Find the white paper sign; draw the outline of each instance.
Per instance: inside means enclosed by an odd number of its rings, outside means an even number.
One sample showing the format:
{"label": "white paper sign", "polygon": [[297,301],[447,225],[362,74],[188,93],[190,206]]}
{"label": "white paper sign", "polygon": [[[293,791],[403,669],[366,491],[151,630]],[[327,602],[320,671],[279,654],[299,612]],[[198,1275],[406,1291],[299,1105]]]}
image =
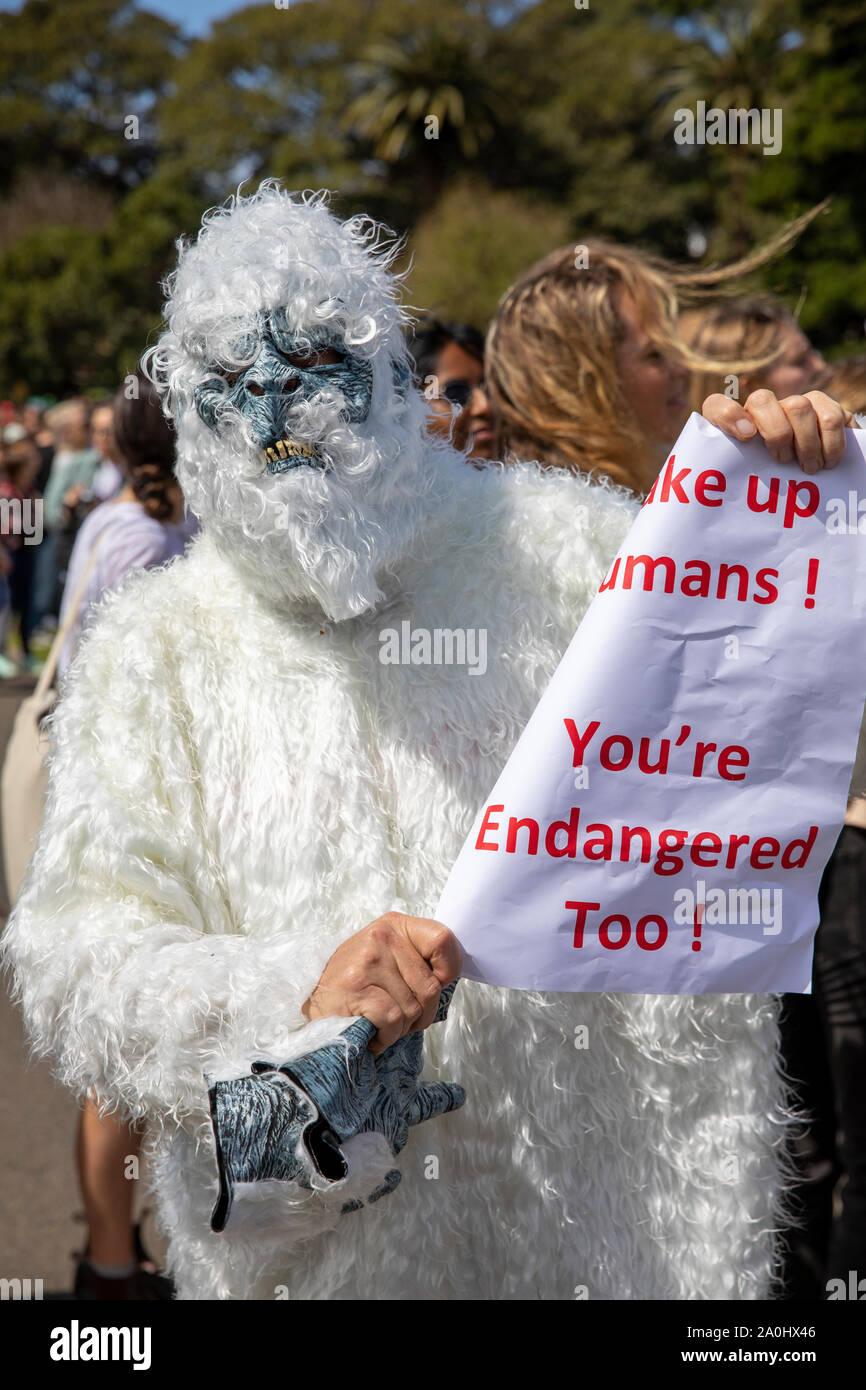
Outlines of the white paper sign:
{"label": "white paper sign", "polygon": [[776,465],[760,443],[738,444],[693,414],[462,849],[436,911],[462,942],[466,978],[525,989],[646,993],[809,992],[819,879],[842,825],[866,690],[866,453],[860,432],[849,431],[846,456],[835,469],[807,476],[797,465]]}

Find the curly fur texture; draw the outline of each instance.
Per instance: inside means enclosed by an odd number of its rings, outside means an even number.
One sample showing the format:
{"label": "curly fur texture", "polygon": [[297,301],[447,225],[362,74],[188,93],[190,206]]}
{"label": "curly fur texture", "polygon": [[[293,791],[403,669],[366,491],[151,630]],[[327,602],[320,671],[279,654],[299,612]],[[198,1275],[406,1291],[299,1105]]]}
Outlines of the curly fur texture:
{"label": "curly fur texture", "polygon": [[[421,404],[396,392],[389,367],[400,358],[390,284],[361,236],[335,222],[319,200],[296,202],[270,191],[211,220],[197,246],[186,252],[174,284],[160,370],[182,430],[181,476],[204,526],[185,556],[154,572],[130,574],[87,630],[52,717],[55,744],[44,827],[3,943],[37,1054],[52,1056],[64,1084],[149,1123],[156,1191],[180,1298],[336,1299],[572,1299],[585,1287],[591,1299],[748,1299],[768,1296],[784,1178],[785,1092],[777,1064],[776,1001],[758,996],[537,995],[461,983],[447,1022],[427,1030],[427,1079],[463,1083],[467,1105],[415,1131],[401,1158],[402,1185],[377,1205],[343,1217],[325,1196],[274,1183],[238,1192],[230,1229],[217,1237],[208,1227],[217,1186],[204,1073],[226,1075],[255,1057],[287,1059],[342,1031],[345,1019],[306,1024],[300,1009],[336,946],[387,909],[430,915],[466,832],[545,687],[637,509],[626,493],[529,464],[476,471],[423,437]],[[257,475],[242,445],[217,447],[200,432],[189,407],[198,344],[235,306],[244,313],[275,297],[308,321],[329,284],[349,322],[368,312],[383,331],[368,343],[378,374],[372,433],[335,450],[333,474]],[[487,628],[489,665],[482,680],[460,666],[382,665],[378,634],[407,620],[416,628]],[[369,1144],[354,1168],[360,1194],[392,1158]],[[294,526],[272,535],[265,518],[286,489]],[[590,1031],[586,1050],[573,1046],[579,1024]],[[284,225],[285,265],[272,262]]]}

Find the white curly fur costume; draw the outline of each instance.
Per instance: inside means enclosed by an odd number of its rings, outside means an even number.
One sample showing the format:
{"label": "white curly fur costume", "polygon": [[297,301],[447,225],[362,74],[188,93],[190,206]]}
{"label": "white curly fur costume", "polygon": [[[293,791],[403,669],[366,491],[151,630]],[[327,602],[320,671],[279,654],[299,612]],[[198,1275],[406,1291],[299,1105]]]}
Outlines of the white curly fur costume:
{"label": "white curly fur costume", "polygon": [[[344,1217],[337,1199],[276,1182],[239,1188],[227,1231],[210,1233],[216,1174],[204,1072],[239,1075],[253,1057],[282,1061],[336,1035],[347,1021],[305,1022],[300,1010],[336,946],[389,908],[429,917],[466,832],[548,681],[637,509],[626,493],[531,464],[478,471],[424,434],[424,402],[393,384],[406,356],[388,249],[365,218],[339,223],[320,197],[291,198],[271,184],[209,216],[198,241],[182,250],[153,367],[179,427],[178,478],[203,528],[184,558],[127,578],[86,633],[52,720],[56,743],[44,827],[4,942],[34,1044],[81,1097],[91,1088],[122,1112],[150,1122],[157,1201],[170,1242],[168,1264],[182,1299],[270,1298],[284,1285],[291,1298],[573,1299],[583,1286],[591,1299],[744,1299],[768,1297],[781,1188],[784,1093],[776,1062],[776,1002],[759,996],[538,995],[461,983],[446,1023],[427,1030],[425,1076],[463,1084],[466,1107],[415,1129],[399,1161],[403,1185],[375,1206]],[[269,476],[239,423],[219,440],[195,414],[191,391],[245,317],[283,305],[298,332],[326,323],[373,364],[373,410],[363,425],[342,426],[335,400],[298,424],[323,441],[331,467]],[[481,679],[464,666],[382,665],[379,633],[408,619],[413,628],[487,628],[489,668]],[[394,1160],[369,1140],[349,1186],[365,1194]],[[589,1026],[589,1049],[575,1049],[576,1025]]]}

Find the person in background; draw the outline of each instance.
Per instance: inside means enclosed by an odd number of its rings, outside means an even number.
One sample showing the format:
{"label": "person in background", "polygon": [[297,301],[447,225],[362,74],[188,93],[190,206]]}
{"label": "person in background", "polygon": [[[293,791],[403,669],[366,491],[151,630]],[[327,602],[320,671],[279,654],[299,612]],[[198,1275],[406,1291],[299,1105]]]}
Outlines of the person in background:
{"label": "person in background", "polygon": [[40,467],[35,480],[36,491],[43,497],[49,479],[55,451],[53,434],[46,424],[44,418],[46,412],[54,402],[45,397],[34,396],[28,399],[23,409],[21,422],[38,449],[40,457]]}
{"label": "person in background", "polygon": [[492,410],[484,382],[484,336],[470,325],[429,320],[416,330],[409,342],[409,349],[416,366],[416,383],[428,402],[428,430],[449,440],[471,460],[498,459],[497,434]]}
{"label": "person in background", "polygon": [[70,399],[53,408],[46,416],[46,422],[54,434],[55,451],[50,474],[43,496],[43,540],[38,548],[34,584],[34,625],[46,624],[57,615],[63,580],[75,534],[88,504],[92,483],[100,461],[99,453],[90,446],[90,408],[84,399]]}
{"label": "person in background", "polygon": [[[633,248],[602,241],[590,243],[578,264],[572,246],[560,248],[529,268],[503,296],[488,331],[485,358],[488,387],[503,449],[516,458],[535,458],[545,463],[609,479],[643,496],[649,489],[690,412],[691,375],[705,372],[716,388],[710,394],[714,411],[744,438],[780,432],[780,443],[767,446],[779,462],[790,462],[797,433],[796,411],[783,400],[749,401],[749,411],[722,393],[725,374],[758,369],[773,360],[775,349],[760,357],[714,357],[711,347],[694,348],[680,333],[681,302],[692,303],[751,272],[788,246],[812,217],[808,213],[761,249],[729,266],[706,270],[681,267]],[[780,391],[789,389],[788,381],[778,380]]]}
{"label": "person in background", "polygon": [[13,567],[13,558],[4,539],[0,539],[0,678],[9,679],[18,675],[18,669],[15,663],[4,655],[5,641],[12,610],[11,605],[11,594],[9,580]]}
{"label": "person in background", "polygon": [[[699,410],[705,397],[714,392],[726,393],[741,401],[755,390],[767,388],[780,397],[799,395],[814,387],[825,363],[783,302],[768,295],[754,295],[722,302],[707,308],[691,310],[682,315],[679,327],[683,337],[697,352],[725,363],[755,361],[755,368],[740,373],[694,372],[691,390],[691,409]],[[737,376],[736,382],[726,379]]]}
{"label": "person in background", "polygon": [[100,454],[100,463],[93,480],[91,492],[98,503],[113,499],[125,485],[124,473],[117,461],[117,447],[114,435],[114,407],[111,401],[94,408],[91,418],[91,435],[93,448]]}
{"label": "person in background", "polygon": [[607,478],[641,495],[648,491],[688,414],[688,368],[692,357],[676,332],[676,285],[665,264],[630,248],[599,242],[587,246],[588,263],[576,266],[573,247],[560,248],[534,265],[504,293],[488,331],[485,359],[491,402],[499,424],[501,446],[507,455]]}
{"label": "person in background", "polygon": [[[40,501],[35,481],[40,469],[40,456],[37,447],[22,425],[12,424],[3,430],[0,460],[0,496],[8,503],[17,503],[25,526],[34,528],[38,522],[34,506]],[[24,671],[38,674],[42,664],[31,652],[30,639],[33,624],[32,593],[35,558],[39,543],[30,543],[22,530],[14,530],[11,514],[0,519],[0,533],[13,563],[8,578],[10,614],[18,619]],[[6,658],[5,653],[0,672],[4,677],[19,674],[18,667]]]}
{"label": "person in background", "polygon": [[[836,1166],[844,1177],[839,1194],[840,1211],[830,1231],[826,1277],[847,1280],[849,1269],[866,1270],[866,1040],[866,714],[864,710],[843,830],[824,873],[819,898],[821,920],[815,949],[815,1002],[820,1019],[833,1091],[833,1111]],[[824,367],[818,379],[819,387],[857,417],[866,417],[866,355],[856,355]]]}
{"label": "person in background", "polygon": [[818,387],[836,400],[847,409],[859,416],[866,416],[866,355],[855,355],[827,365],[819,374]]}
{"label": "person in background", "polygon": [[[72,553],[60,617],[64,622],[94,544],[99,541],[94,563],[58,665],[61,694],[64,676],[74,656],[92,606],[133,568],[154,568],[181,554],[198,527],[194,517],[186,515],[181,490],[174,475],[175,439],[152,384],[139,371],[137,396],[129,400],[123,388],[117,395],[112,413],[117,452],[124,463],[125,483],[118,495],[92,510],[80,527]],[[77,1298],[109,1300],[161,1299],[172,1296],[168,1282],[154,1272],[132,1221],[132,1184],[125,1178],[125,1163],[140,1150],[140,1133],[111,1115],[100,1117],[97,1097],[92,1097],[82,1111],[77,1147],[79,1179],[90,1238],[76,1270],[75,1293]]]}
{"label": "person in background", "polygon": [[[855,804],[852,785],[847,824],[827,865],[819,894],[821,921],[815,944],[812,996],[784,994],[780,1021],[784,1062],[795,1086],[796,1103],[809,1118],[791,1154],[800,1176],[792,1195],[793,1223],[784,1236],[783,1277],[788,1298],[821,1298],[828,1279],[859,1251],[860,1263],[866,1262],[866,1190],[862,1169],[866,1156],[865,1107],[853,1105],[851,1062],[834,1036],[834,1027],[866,1022],[866,994],[853,967],[860,916],[857,896],[866,884],[865,830],[848,828]],[[781,300],[761,294],[729,300],[682,316],[679,327],[692,348],[723,362],[723,371],[694,373],[690,400],[694,408],[708,391],[723,391],[736,400],[763,389],[800,396],[818,386],[849,409],[837,392],[828,388],[824,361]],[[848,1164],[861,1173],[849,1189],[841,1222],[833,1223],[833,1196],[846,1165],[837,1136],[838,1120],[847,1134]],[[748,359],[764,363],[742,372],[732,364]],[[850,1231],[852,1213],[862,1232],[853,1243]],[[866,1053],[860,1051],[858,1065],[866,1065]],[[866,971],[866,947],[861,946],[863,967]],[[840,1101],[846,1112],[836,1115]]]}

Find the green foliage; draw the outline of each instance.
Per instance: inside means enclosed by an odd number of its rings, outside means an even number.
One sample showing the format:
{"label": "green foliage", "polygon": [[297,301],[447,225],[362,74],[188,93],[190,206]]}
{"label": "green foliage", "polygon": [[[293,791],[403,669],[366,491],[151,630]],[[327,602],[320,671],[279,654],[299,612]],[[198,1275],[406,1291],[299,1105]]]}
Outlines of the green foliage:
{"label": "green foliage", "polygon": [[[35,168],[58,170],[122,192],[148,176],[157,154],[152,119],[153,108],[166,88],[167,75],[180,48],[176,26],[152,14],[135,9],[129,0],[27,0],[20,12],[0,14],[0,178],[7,187],[24,170]],[[125,117],[135,116],[139,124],[138,139],[127,139]]]}
{"label": "green foliage", "polygon": [[[581,10],[561,0],[296,0],[284,10],[260,2],[237,10],[196,41],[181,38],[179,27],[123,0],[28,0],[19,13],[0,13],[0,180],[6,196],[0,216],[0,393],[17,386],[56,391],[114,385],[139,355],[159,321],[160,280],[171,266],[176,236],[194,231],[203,207],[273,174],[292,187],[331,187],[339,212],[366,211],[408,235],[415,258],[409,293],[414,304],[483,322],[513,275],[557,244],[607,235],[685,260],[690,232],[702,234],[713,262],[744,252],[830,193],[834,202],[789,254],[764,272],[764,284],[783,293],[823,348],[859,345],[866,316],[866,191],[860,171],[866,122],[866,7],[858,0],[687,0],[606,0]],[[710,106],[781,108],[783,152],[769,157],[749,146],[676,146],[673,112],[700,100]],[[137,138],[129,139],[128,116],[138,118]]]}
{"label": "green foliage", "polygon": [[484,330],[503,290],[529,265],[569,239],[569,218],[563,211],[516,192],[494,190],[476,180],[465,179],[447,189],[433,210],[420,220],[410,244],[414,259],[407,278],[407,297],[415,307],[425,309],[441,318],[470,322]]}

